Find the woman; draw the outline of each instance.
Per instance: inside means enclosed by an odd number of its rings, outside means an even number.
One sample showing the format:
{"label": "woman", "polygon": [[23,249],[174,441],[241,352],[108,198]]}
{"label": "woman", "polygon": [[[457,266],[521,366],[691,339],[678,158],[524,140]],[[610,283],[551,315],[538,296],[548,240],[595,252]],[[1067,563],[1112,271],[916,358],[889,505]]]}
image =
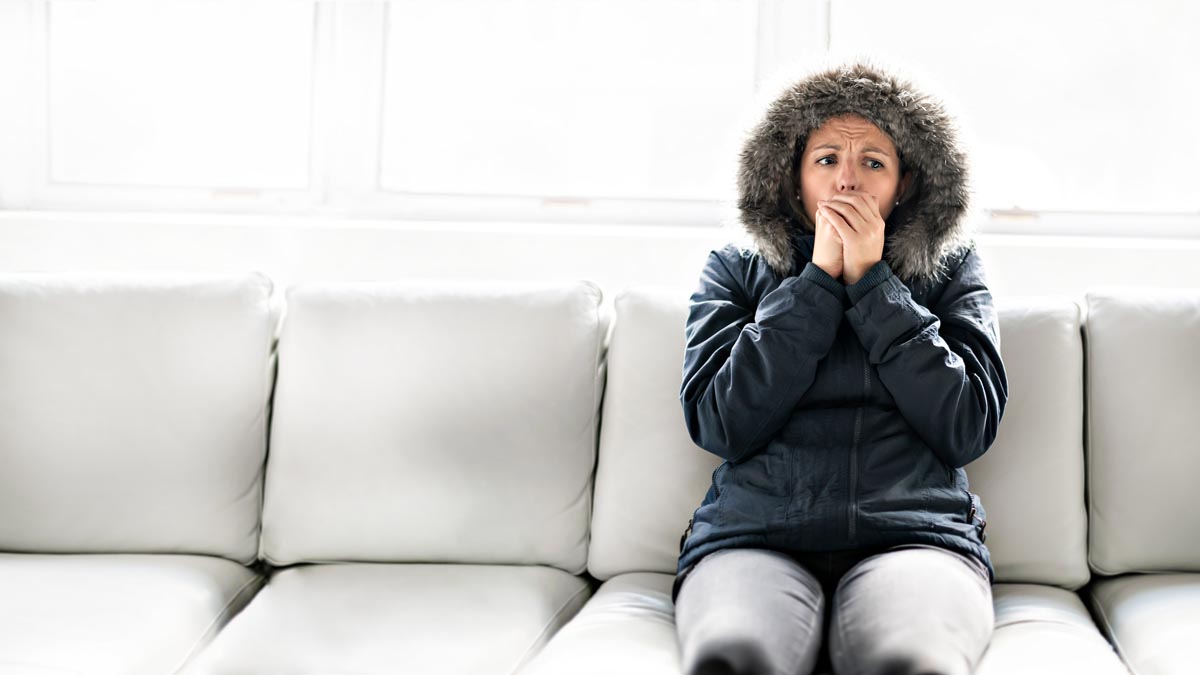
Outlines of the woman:
{"label": "woman", "polygon": [[841,674],[970,673],[983,653],[994,625],[991,590],[994,572],[984,540],[985,511],[969,487],[963,467],[984,453],[994,440],[1007,398],[1007,380],[999,352],[999,327],[978,254],[967,229],[966,163],[950,119],[937,101],[872,65],[854,64],[813,74],[793,85],[771,105],[741,152],[739,208],[753,247],[731,245],[711,253],[690,306],[681,400],[688,430],[696,444],[724,459],[683,537],[673,597],[685,673],[810,673],[818,664]]}

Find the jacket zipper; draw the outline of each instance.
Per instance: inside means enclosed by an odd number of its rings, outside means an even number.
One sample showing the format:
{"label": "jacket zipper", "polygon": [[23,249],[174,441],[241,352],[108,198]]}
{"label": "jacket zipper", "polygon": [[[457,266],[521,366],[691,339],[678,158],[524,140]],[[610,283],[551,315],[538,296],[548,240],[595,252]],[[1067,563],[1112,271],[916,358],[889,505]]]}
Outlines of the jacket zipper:
{"label": "jacket zipper", "polygon": [[863,401],[856,411],[853,441],[850,456],[850,473],[849,477],[850,485],[849,494],[848,517],[849,522],[848,531],[850,542],[854,542],[856,538],[857,498],[857,457],[860,437],[863,412],[863,406],[868,402],[871,383],[870,373],[866,353],[860,350],[860,354],[862,358],[864,379]]}
{"label": "jacket zipper", "polygon": [[716,467],[713,471],[711,480],[715,495],[719,497],[720,491],[716,484],[716,476],[722,467],[726,465],[724,461]]}

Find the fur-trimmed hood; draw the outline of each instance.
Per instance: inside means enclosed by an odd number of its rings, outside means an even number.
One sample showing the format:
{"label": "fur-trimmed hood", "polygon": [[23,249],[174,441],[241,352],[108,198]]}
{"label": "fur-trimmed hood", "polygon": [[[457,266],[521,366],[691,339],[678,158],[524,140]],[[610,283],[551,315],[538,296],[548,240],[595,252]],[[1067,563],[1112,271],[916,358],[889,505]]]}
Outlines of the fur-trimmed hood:
{"label": "fur-trimmed hood", "polygon": [[809,134],[830,118],[846,113],[857,113],[874,123],[892,140],[903,160],[904,168],[915,172],[913,184],[887,219],[884,258],[901,281],[936,281],[946,276],[946,259],[973,244],[967,216],[969,197],[967,157],[958,144],[956,126],[939,101],[917,90],[909,83],[870,64],[858,62],[815,72],[795,82],[770,104],[760,122],[752,130],[741,151],[738,178],[740,219],[762,257],[777,274],[784,277],[794,275],[793,238],[806,230],[796,189],[797,155],[802,152]]}

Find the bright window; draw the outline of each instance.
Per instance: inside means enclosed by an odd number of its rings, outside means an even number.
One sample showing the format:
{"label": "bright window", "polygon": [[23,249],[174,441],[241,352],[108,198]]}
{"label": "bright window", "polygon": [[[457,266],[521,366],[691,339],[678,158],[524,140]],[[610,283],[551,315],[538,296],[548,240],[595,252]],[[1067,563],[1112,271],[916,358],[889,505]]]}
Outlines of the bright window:
{"label": "bright window", "polygon": [[728,160],[736,150],[732,129],[744,101],[753,95],[755,73],[756,3],[733,0],[535,0],[516,2],[425,0],[390,5],[382,152],[382,185],[389,190],[418,193],[705,200],[729,192]]}
{"label": "bright window", "polygon": [[94,2],[49,2],[46,22],[49,178],[52,182],[108,185],[233,187],[238,188],[304,188],[308,185],[314,2],[247,2],[102,0]]}
{"label": "bright window", "polygon": [[875,50],[904,60],[929,75],[957,101],[964,122],[975,133],[972,161],[976,202],[984,208],[1090,212],[1174,212],[1200,210],[1196,159],[1200,154],[1200,88],[1195,85],[1195,68],[1200,62],[1200,43],[1193,34],[1200,21],[1200,5],[1182,0],[1096,2],[1019,0],[987,4],[932,0],[899,3],[885,0],[834,0],[831,21],[831,47],[836,51]]}

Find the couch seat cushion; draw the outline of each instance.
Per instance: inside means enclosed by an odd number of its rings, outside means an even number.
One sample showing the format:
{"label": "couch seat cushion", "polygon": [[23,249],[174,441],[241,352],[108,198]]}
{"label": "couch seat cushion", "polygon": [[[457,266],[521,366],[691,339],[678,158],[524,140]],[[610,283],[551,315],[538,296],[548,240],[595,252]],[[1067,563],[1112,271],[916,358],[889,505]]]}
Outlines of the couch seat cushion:
{"label": "couch seat cushion", "polygon": [[162,675],[176,672],[245,602],[259,586],[260,577],[240,564],[214,557],[169,555],[70,555],[0,554],[0,673],[103,675]]}
{"label": "couch seat cushion", "polygon": [[551,567],[491,565],[342,563],[302,565],[276,571],[254,601],[224,630],[187,673],[214,675],[263,675],[282,674],[361,675],[405,673],[465,675],[511,673],[542,646],[585,603],[591,588],[584,579]]}
{"label": "couch seat cushion", "polygon": [[1128,671],[1092,620],[1080,597],[1075,593],[1058,588],[1031,584],[998,584],[993,587],[995,615],[995,629],[990,643],[976,671],[976,675],[1064,675],[1068,674],[1089,675],[1113,674],[1128,675]]}
{"label": "couch seat cushion", "polygon": [[[617,576],[602,584],[590,601],[519,675],[595,675],[618,673],[633,675],[680,675],[680,662],[670,593],[673,574],[631,573]],[[993,586],[997,628],[976,675],[1023,675],[1031,673],[1129,674],[1093,622],[1077,594],[1058,588],[1038,585],[1000,584]]]}
{"label": "couch seat cushion", "polygon": [[519,675],[606,675],[616,673],[631,675],[678,675],[681,669],[671,592],[674,575],[658,573],[629,573],[616,576],[603,583],[577,616],[570,620],[538,656]]}
{"label": "couch seat cushion", "polygon": [[1180,574],[1137,574],[1097,581],[1093,587],[1091,599],[1104,628],[1113,639],[1120,653],[1138,675],[1173,675],[1196,672],[1200,665],[1200,595],[1200,573]]}

